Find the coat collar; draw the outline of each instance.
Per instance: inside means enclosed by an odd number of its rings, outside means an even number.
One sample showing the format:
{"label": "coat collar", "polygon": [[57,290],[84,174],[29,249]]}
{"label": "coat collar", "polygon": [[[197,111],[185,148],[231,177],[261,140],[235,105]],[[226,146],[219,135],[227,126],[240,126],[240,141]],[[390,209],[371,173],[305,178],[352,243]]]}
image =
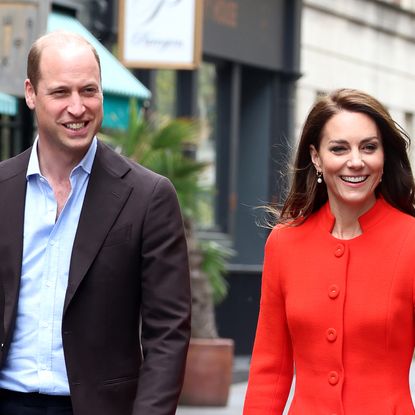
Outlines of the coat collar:
{"label": "coat collar", "polygon": [[103,143],[98,142],[97,151],[91,173],[80,217],[73,247],[70,265],[68,285],[64,306],[64,313],[100,249],[104,240],[126,202],[132,190],[132,186],[122,179],[131,168],[125,160]]}
{"label": "coat collar", "polygon": [[[367,232],[371,227],[375,225],[381,220],[389,213],[392,207],[381,197],[376,200],[376,202],[369,210],[359,217],[359,222],[363,233]],[[331,233],[335,223],[335,218],[331,211],[329,202],[322,206],[322,207],[317,213],[319,223],[327,232]]]}

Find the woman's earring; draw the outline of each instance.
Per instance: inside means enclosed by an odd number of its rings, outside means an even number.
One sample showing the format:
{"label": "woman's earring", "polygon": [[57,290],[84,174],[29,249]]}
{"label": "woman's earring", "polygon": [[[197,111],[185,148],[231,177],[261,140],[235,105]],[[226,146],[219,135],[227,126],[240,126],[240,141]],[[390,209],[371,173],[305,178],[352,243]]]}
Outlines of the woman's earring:
{"label": "woman's earring", "polygon": [[317,183],[320,184],[323,182],[322,176],[322,172],[321,171],[317,171],[316,173],[317,177]]}

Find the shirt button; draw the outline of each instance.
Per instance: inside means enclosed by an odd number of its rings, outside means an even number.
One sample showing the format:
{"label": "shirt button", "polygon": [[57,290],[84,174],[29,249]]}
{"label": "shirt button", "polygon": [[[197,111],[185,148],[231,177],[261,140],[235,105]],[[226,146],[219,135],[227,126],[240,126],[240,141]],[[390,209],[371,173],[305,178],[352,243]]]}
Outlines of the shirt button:
{"label": "shirt button", "polygon": [[334,371],[332,371],[329,373],[328,380],[329,384],[333,385],[333,386],[337,384],[339,380],[339,376],[338,372]]}
{"label": "shirt button", "polygon": [[338,297],[340,291],[338,286],[334,284],[329,287],[328,296],[332,299],[334,299]]}
{"label": "shirt button", "polygon": [[327,335],[327,340],[330,342],[334,342],[337,338],[337,333],[335,329],[333,328],[329,328],[326,333]]}
{"label": "shirt button", "polygon": [[343,244],[338,244],[335,249],[334,254],[336,257],[341,258],[339,257],[343,256],[344,252],[345,252],[345,248]]}

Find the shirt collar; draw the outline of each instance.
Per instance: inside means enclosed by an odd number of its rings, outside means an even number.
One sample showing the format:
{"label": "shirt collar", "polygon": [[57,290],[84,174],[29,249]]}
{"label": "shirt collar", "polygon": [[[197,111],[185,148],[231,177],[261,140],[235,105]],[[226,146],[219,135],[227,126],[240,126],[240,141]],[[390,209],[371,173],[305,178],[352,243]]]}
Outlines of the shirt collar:
{"label": "shirt collar", "polygon": [[[81,161],[73,168],[72,173],[79,168],[82,168],[87,174],[91,174],[92,167],[96,152],[97,146],[97,139],[98,138],[94,137],[89,148],[87,152]],[[26,179],[33,175],[42,175],[40,169],[38,155],[37,150],[39,137],[36,137],[31,152],[26,175]]]}

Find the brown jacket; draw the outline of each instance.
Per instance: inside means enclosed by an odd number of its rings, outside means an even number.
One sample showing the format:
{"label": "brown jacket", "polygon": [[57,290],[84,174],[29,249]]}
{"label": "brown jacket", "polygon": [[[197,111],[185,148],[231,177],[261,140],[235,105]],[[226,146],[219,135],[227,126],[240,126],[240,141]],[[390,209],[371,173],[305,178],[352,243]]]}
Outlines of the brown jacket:
{"label": "brown jacket", "polygon": [[[174,415],[182,383],[190,330],[190,294],[187,251],[181,216],[174,189],[168,180],[122,157],[105,145],[99,142],[74,242],[63,315],[62,332],[65,359],[74,411],[74,415]],[[4,322],[4,334],[1,340],[0,364],[3,364],[11,339],[16,315],[22,259],[26,172],[31,149],[0,164],[0,291],[0,322]]]}

